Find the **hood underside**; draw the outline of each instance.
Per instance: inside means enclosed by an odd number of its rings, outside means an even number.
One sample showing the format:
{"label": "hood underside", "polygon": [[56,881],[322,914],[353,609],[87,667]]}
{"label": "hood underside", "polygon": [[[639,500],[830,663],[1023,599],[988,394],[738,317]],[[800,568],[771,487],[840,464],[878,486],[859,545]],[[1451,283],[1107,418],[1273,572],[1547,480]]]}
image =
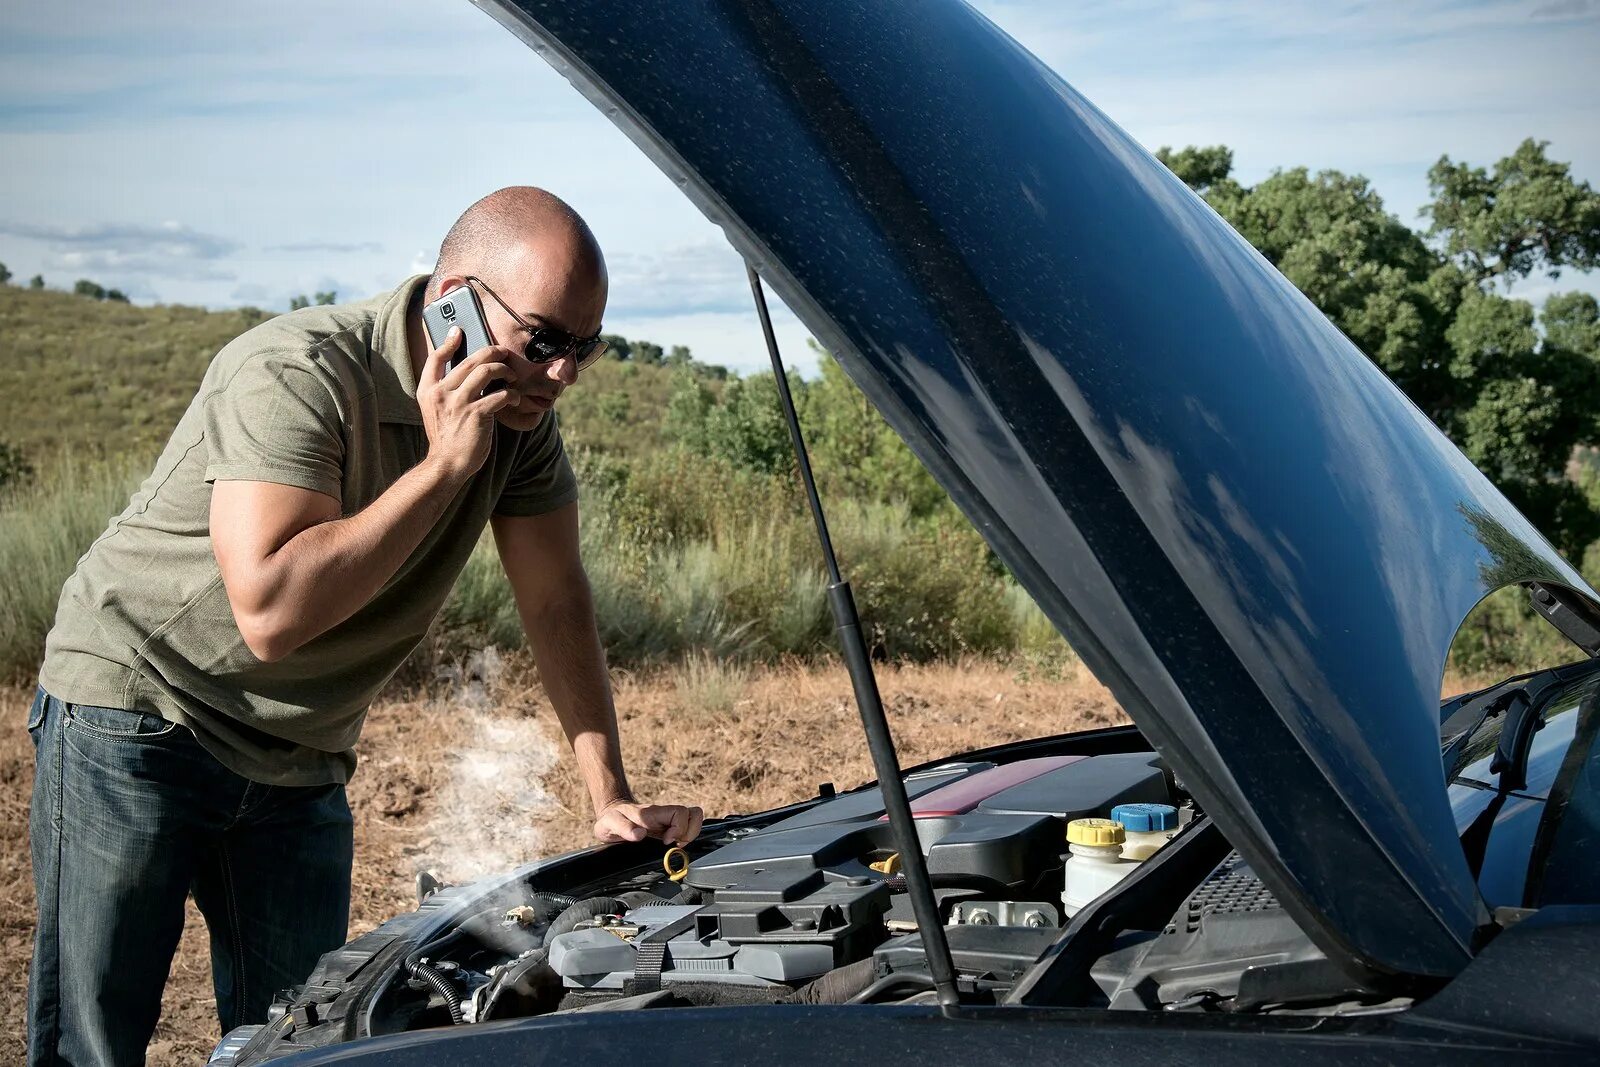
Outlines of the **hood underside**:
{"label": "hood underside", "polygon": [[1545,540],[1315,307],[1166,168],[1016,42],[957,0],[680,0],[667,4],[477,0],[568,77],[677,181],[847,369],[1323,950],[1367,971],[1448,976],[1465,964],[1486,913],[1456,839],[1440,762],[1438,709],[1441,668],[1455,629],[1486,592],[1530,579],[1590,592]]}

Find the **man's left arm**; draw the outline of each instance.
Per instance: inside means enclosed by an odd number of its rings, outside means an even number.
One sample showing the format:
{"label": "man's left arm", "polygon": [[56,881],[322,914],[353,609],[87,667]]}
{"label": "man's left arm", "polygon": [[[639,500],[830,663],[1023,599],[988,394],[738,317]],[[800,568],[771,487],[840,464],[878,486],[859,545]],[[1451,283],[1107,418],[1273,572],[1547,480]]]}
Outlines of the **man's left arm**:
{"label": "man's left arm", "polygon": [[684,844],[698,836],[703,818],[699,806],[638,804],[627,785],[604,653],[597,630],[589,584],[579,554],[578,505],[574,502],[544,514],[525,516],[494,515],[491,522],[500,558],[509,578],[523,627],[544,685],[573,752],[596,814],[595,837],[603,842],[636,841],[652,835],[670,844]]}

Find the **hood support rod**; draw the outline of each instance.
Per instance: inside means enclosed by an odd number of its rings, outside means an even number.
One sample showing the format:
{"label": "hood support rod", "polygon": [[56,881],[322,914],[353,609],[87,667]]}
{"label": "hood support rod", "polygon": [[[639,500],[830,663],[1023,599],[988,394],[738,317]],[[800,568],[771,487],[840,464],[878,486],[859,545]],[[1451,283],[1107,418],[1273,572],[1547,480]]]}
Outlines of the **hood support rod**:
{"label": "hood support rod", "polygon": [[747,261],[747,271],[775,379],[828,572],[828,598],[888,816],[899,851],[911,904],[942,1013],[951,1016],[959,1005],[954,966],[903,781],[902,774],[849,584],[841,576],[770,318],[758,271]]}

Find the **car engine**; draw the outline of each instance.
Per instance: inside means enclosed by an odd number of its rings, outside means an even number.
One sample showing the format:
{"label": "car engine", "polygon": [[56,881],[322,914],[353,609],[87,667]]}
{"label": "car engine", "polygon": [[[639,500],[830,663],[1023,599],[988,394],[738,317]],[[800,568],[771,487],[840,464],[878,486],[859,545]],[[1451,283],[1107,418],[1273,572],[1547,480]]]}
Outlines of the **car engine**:
{"label": "car engine", "polygon": [[[232,1052],[212,1062],[242,1064],[362,1036],[547,1014],[736,1004],[901,1002],[930,997],[933,985],[879,792],[869,788],[770,813],[755,824],[734,819],[711,825],[687,852],[665,857],[658,842],[593,850],[534,866],[497,885],[425,886],[422,905],[324,958],[306,983],[282,995],[267,1026],[231,1034]],[[1101,860],[1135,871],[1205,830],[1216,838],[1200,878],[1165,888],[1156,898],[1162,920],[1123,932],[1095,956],[1078,1002],[1110,1009],[1236,1009],[1292,1003],[1297,983],[1326,993],[1329,965],[1238,857],[1227,849],[1157,755],[1148,751],[1052,753],[1004,762],[949,762],[908,775],[906,786],[964,1001],[1000,1004],[1072,921],[1072,864],[1122,849],[1141,861]],[[1156,811],[1161,829],[1150,832],[1141,818]],[[1114,882],[1086,907],[1117,896]],[[1105,845],[1092,835],[1110,832],[1119,844]]]}

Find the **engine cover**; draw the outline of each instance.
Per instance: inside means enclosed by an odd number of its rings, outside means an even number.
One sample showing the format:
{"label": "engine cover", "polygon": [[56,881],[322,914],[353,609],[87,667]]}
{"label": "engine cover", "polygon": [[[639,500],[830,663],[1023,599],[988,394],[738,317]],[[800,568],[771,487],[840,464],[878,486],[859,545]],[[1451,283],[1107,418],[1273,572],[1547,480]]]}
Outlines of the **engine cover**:
{"label": "engine cover", "polygon": [[820,870],[787,876],[781,871],[752,877],[749,883],[724,887],[714,904],[699,906],[648,906],[628,912],[617,926],[578,929],[551,939],[549,961],[569,988],[624,991],[631,983],[705,982],[763,986],[807,980],[866,955],[888,936],[882,917],[889,907],[889,887],[879,878],[837,876]]}

